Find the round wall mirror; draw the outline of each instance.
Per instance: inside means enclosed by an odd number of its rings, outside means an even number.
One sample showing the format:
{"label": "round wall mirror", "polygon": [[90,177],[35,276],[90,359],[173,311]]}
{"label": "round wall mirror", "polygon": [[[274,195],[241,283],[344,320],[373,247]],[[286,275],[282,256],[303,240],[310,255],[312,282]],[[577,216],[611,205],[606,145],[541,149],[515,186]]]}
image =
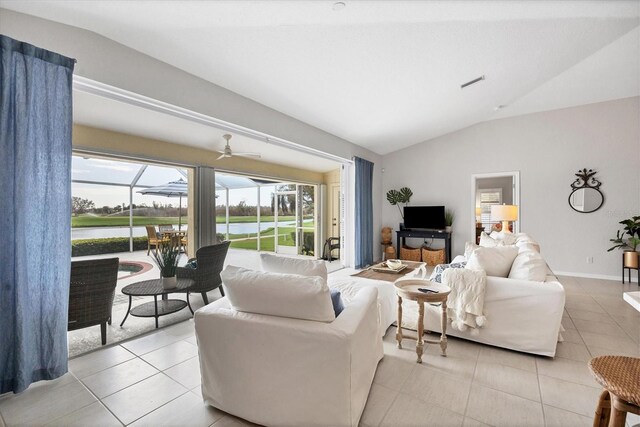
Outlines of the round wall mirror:
{"label": "round wall mirror", "polygon": [[604,196],[598,189],[592,188],[579,188],[572,192],[569,197],[569,205],[575,210],[582,213],[589,213],[598,210],[602,205],[604,201]]}
{"label": "round wall mirror", "polygon": [[569,196],[568,201],[571,208],[580,213],[590,213],[599,209],[604,204],[604,195],[599,189],[601,182],[594,177],[597,172],[585,168],[576,172],[577,179],[571,185],[572,191]]}

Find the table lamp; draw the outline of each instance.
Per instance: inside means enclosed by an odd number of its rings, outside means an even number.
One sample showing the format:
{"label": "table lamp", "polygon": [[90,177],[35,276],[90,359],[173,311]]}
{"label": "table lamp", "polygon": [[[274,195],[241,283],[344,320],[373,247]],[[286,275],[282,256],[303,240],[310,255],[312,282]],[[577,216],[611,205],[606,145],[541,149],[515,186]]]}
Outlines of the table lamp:
{"label": "table lamp", "polygon": [[482,211],[481,207],[477,207],[475,208],[476,222],[477,226],[481,226],[481,215]]}
{"label": "table lamp", "polygon": [[491,219],[495,221],[502,221],[502,231],[510,234],[509,226],[509,222],[518,220],[518,206],[512,205],[508,205],[505,204],[501,205],[491,205]]}

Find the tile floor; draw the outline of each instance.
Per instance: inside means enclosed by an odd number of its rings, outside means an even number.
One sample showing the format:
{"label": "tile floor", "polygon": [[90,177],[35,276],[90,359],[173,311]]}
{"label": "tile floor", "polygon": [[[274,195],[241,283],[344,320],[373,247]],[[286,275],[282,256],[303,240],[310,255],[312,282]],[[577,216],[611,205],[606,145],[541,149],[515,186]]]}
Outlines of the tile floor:
{"label": "tile floor", "polygon": [[[561,277],[567,293],[566,311],[563,321],[566,342],[558,344],[558,356],[554,359],[528,355],[450,338],[447,358],[440,357],[438,345],[428,346],[422,366],[415,363],[415,352],[408,346],[400,351],[395,345],[394,328],[390,328],[384,340],[385,358],[380,362],[361,422],[365,427],[384,426],[590,426],[594,409],[600,390],[589,374],[586,363],[593,356],[608,353],[616,353],[640,356],[640,314],[622,300],[622,290],[637,289],[636,284],[624,286],[617,282],[567,277]],[[252,424],[205,405],[201,401],[199,367],[192,320],[188,320],[135,339],[70,360],[70,373],[54,381],[36,384],[20,395],[0,396],[0,425],[118,426],[122,425],[147,426],[172,425],[191,426],[244,426]],[[640,425],[640,417],[628,416],[627,426]]]}

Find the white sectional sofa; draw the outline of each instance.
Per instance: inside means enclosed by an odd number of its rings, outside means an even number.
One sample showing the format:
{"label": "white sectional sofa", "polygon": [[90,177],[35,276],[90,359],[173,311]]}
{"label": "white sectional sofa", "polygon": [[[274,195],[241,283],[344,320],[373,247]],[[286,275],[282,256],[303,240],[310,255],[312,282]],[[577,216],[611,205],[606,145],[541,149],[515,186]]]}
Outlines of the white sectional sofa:
{"label": "white sectional sofa", "polygon": [[[453,336],[508,349],[534,354],[553,357],[555,353],[560,331],[565,299],[564,289],[558,280],[548,268],[543,281],[533,281],[487,276],[484,304],[484,313],[487,319],[486,325],[476,330],[461,331],[448,327],[447,334]],[[378,304],[381,321],[381,330],[383,334],[396,318],[397,298],[392,283],[334,274],[328,276],[328,287],[341,290],[347,298],[363,287],[374,287],[378,289]],[[418,305],[412,301],[403,301],[403,328],[416,330],[418,316]],[[425,310],[424,325],[425,330],[440,332],[441,308],[427,305]],[[531,245],[535,250],[539,250],[539,245],[523,234],[517,236],[519,241]],[[465,256],[459,255],[452,262],[466,261]]]}
{"label": "white sectional sofa", "polygon": [[[374,286],[363,287],[346,304],[341,313],[335,318],[330,298],[328,304],[330,315],[326,318],[326,311],[318,307],[328,303],[324,300],[331,297],[323,277],[305,278],[299,275],[253,272],[245,270],[239,272],[244,282],[254,280],[253,296],[250,287],[236,284],[222,276],[227,296],[199,309],[195,314],[194,320],[200,359],[203,398],[208,404],[239,417],[262,425],[287,426],[358,426],[378,364],[383,356],[382,339],[380,333],[377,291]],[[304,319],[308,315],[318,320]],[[242,310],[235,310],[233,304]],[[275,274],[276,280],[270,279]]]}

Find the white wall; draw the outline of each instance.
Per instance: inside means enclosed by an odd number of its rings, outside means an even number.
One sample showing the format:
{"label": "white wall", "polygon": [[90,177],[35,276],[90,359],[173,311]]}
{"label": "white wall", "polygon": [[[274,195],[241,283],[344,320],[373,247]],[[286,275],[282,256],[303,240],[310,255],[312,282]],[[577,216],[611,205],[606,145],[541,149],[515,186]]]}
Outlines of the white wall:
{"label": "white wall", "polygon": [[[411,205],[444,205],[456,212],[453,240],[454,253],[462,253],[465,241],[473,240],[474,203],[471,188],[471,174],[520,170],[521,206],[521,231],[529,233],[540,242],[543,254],[554,271],[620,277],[620,252],[606,252],[619,226],[618,221],[640,213],[640,97],[612,101],[485,122],[384,156],[383,194],[390,189],[408,186],[414,191]],[[575,172],[585,167],[598,171],[597,178],[601,180],[605,202],[601,210],[588,214],[574,212],[567,203]],[[397,228],[400,217],[396,207],[383,203],[383,225]],[[593,264],[586,264],[587,257],[593,257]]]}
{"label": "white wall", "polygon": [[[359,156],[375,163],[373,188],[374,230],[381,229],[381,156],[361,147],[216,85],[92,32],[0,8],[0,27],[4,35],[77,59],[74,74],[140,94],[203,114],[349,159],[354,156]],[[375,233],[374,250],[380,246],[380,233]]]}

